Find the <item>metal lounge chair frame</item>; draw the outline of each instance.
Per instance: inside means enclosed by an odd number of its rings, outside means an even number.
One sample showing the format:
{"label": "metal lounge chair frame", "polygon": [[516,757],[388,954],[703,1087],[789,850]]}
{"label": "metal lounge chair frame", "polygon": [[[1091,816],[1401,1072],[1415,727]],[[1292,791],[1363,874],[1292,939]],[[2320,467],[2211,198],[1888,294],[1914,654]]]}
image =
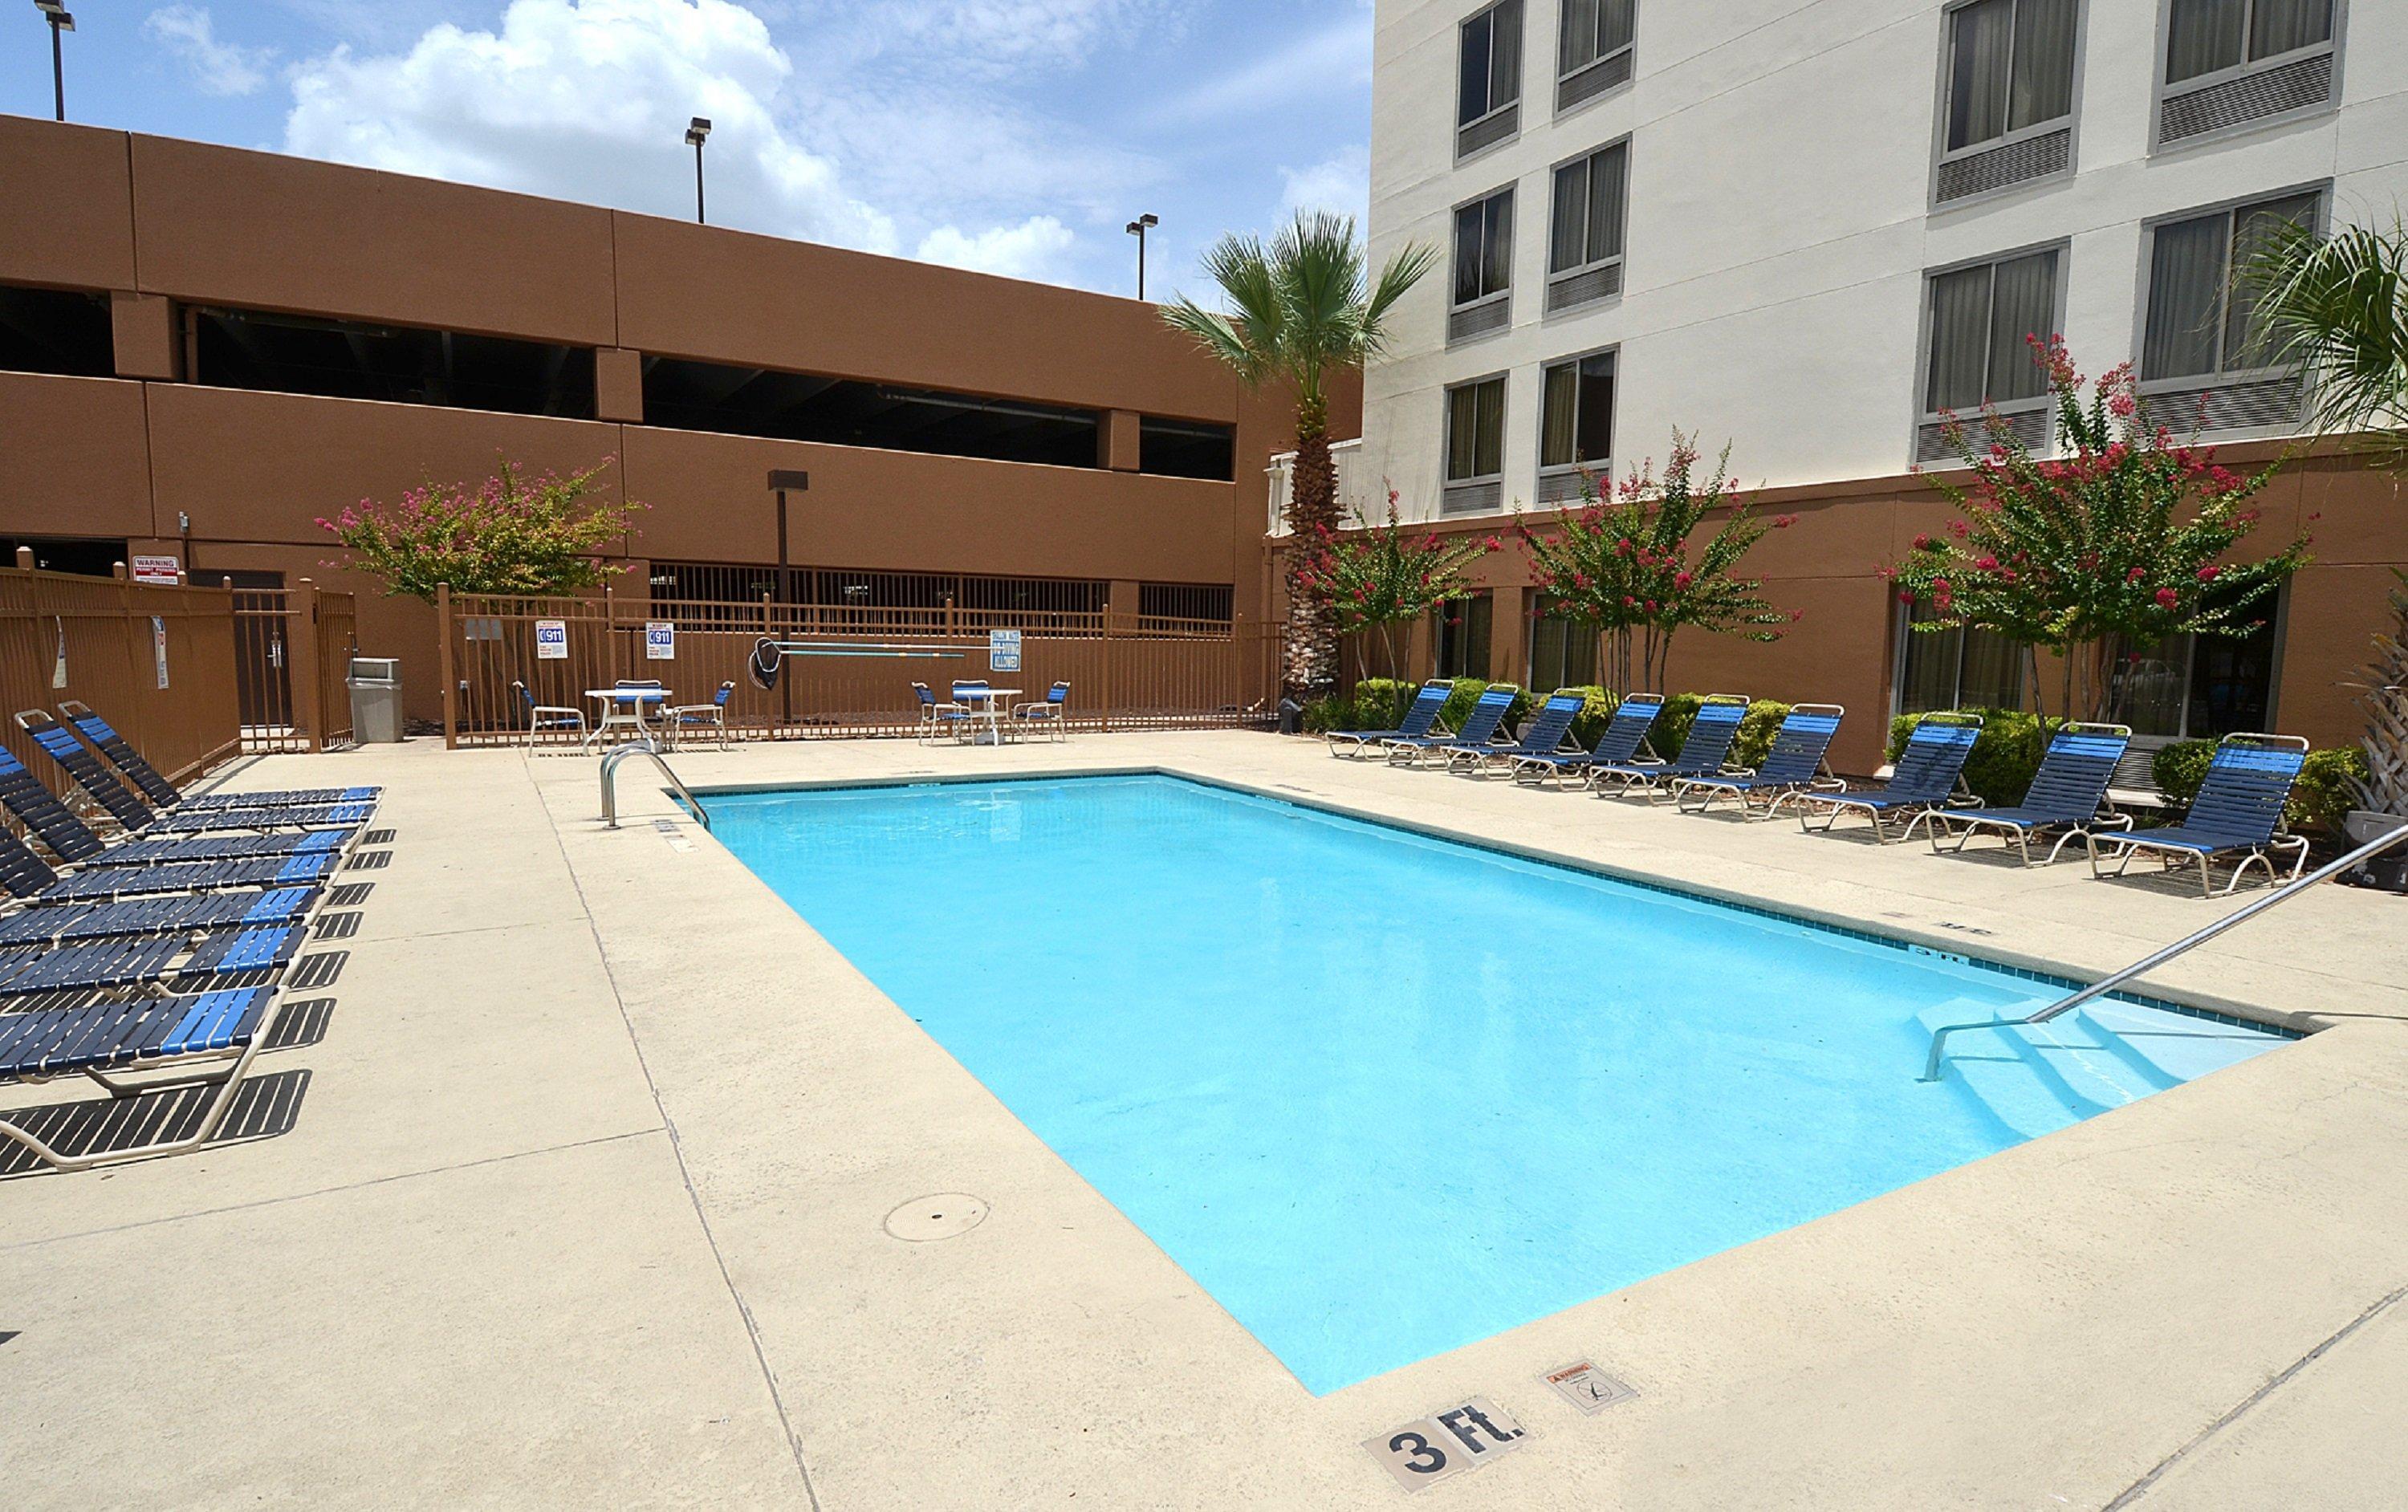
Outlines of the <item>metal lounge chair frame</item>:
{"label": "metal lounge chair frame", "polygon": [[1020,728],[1046,727],[1056,742],[1068,742],[1068,703],[1072,684],[1067,679],[1056,679],[1050,686],[1044,699],[1026,701],[1010,706],[1008,719]]}
{"label": "metal lounge chair frame", "polygon": [[939,733],[953,733],[957,740],[959,729],[966,728],[973,717],[963,706],[954,702],[938,700],[929,686],[924,682],[913,681],[911,685],[921,708],[917,731],[918,744],[932,745]]}
{"label": "metal lounge chair frame", "polygon": [[1578,777],[1584,785],[1594,765],[1629,764],[1647,745],[1647,737],[1666,700],[1659,694],[1631,694],[1620,700],[1605,730],[1591,749],[1522,756],[1516,760],[1513,775],[1517,783],[1527,779],[1537,785],[1553,778],[1560,790],[1569,778]]}
{"label": "metal lounge chair frame", "polygon": [[1357,760],[1372,749],[1375,743],[1393,739],[1416,739],[1437,734],[1443,735],[1438,719],[1452,692],[1452,683],[1445,679],[1431,679],[1419,686],[1408,709],[1395,729],[1330,731],[1324,735],[1332,756]]}
{"label": "metal lounge chair frame", "polygon": [[191,812],[179,808],[154,810],[102,763],[99,754],[42,709],[18,711],[16,721],[102,812],[107,812],[126,833],[196,834],[226,830],[262,831],[291,828],[337,828],[356,826],[372,816],[375,806],[371,801],[255,809],[229,809]]}
{"label": "metal lounge chair frame", "polygon": [[1523,691],[1516,685],[1497,682],[1483,691],[1459,732],[1451,735],[1392,736],[1381,738],[1380,746],[1391,765],[1402,759],[1403,764],[1417,767],[1424,753],[1448,747],[1491,744],[1502,721]]}
{"label": "metal lounge chair frame", "polygon": [[[1899,836],[1908,834],[1914,817],[1931,809],[1955,805],[1977,806],[1980,800],[1965,787],[1963,771],[1985,721],[1979,714],[1951,711],[1927,713],[1917,721],[1885,787],[1851,792],[1799,792],[1775,802],[1797,801],[1804,832],[1828,834],[1845,813],[1860,813],[1870,821],[1878,844],[1891,842],[1885,820],[1894,813],[1908,816]],[[1818,812],[1824,820],[1819,827],[1813,822]]]}
{"label": "metal lounge chair frame", "polygon": [[1793,706],[1784,720],[1762,767],[1752,772],[1675,779],[1672,785],[1677,807],[1687,813],[1706,813],[1717,797],[1733,798],[1744,818],[1763,800],[1760,817],[1770,818],[1786,799],[1818,788],[1826,792],[1844,792],[1844,783],[1829,771],[1827,753],[1845,713],[1839,705],[1803,703]]}
{"label": "metal lounge chair frame", "polygon": [[731,742],[726,719],[726,710],[737,685],[733,678],[722,682],[710,702],[666,707],[662,714],[665,735],[673,749],[682,745],[687,730],[710,732],[721,749],[729,749]]}
{"label": "metal lounge chair frame", "polygon": [[[39,1084],[59,1077],[83,1075],[119,1101],[177,1087],[216,1085],[218,1089],[190,1134],[83,1155],[63,1153],[11,1117],[0,1114],[0,1134],[55,1169],[68,1171],[189,1150],[210,1141],[221,1128],[252,1061],[273,1032],[281,1000],[274,988],[247,987],[136,1001],[76,1000],[0,1015],[0,1080]],[[127,1081],[124,1073],[227,1060],[222,1069]]]}
{"label": "metal lounge chair frame", "polygon": [[1585,695],[1560,690],[1549,694],[1518,738],[1511,744],[1492,745],[1455,742],[1437,748],[1446,753],[1446,770],[1477,777],[1486,775],[1501,763],[1510,776],[1520,758],[1564,752],[1573,720],[1585,707]]}
{"label": "metal lounge chair frame", "polygon": [[[2300,876],[2311,847],[2305,838],[2282,833],[2285,812],[2310,748],[2302,737],[2251,732],[2228,735],[2219,742],[2200,788],[2181,823],[2151,830],[2090,834],[2086,839],[2094,877],[2122,877],[2134,855],[2144,849],[2156,853],[2167,873],[2187,861],[2198,865],[2204,897],[2218,895],[2211,876],[2214,857],[2242,852],[2222,892],[2230,895],[2252,866],[2263,866],[2271,885]],[[2112,873],[2101,866],[2100,841],[2123,848]],[[2292,863],[2287,879],[2277,870],[2275,852],[2289,853]]]}
{"label": "metal lounge chair frame", "polygon": [[362,832],[358,827],[288,834],[177,836],[136,838],[109,845],[34,777],[6,748],[0,748],[0,806],[27,828],[61,861],[87,867],[148,867],[170,863],[268,861],[278,857],[324,857],[316,869],[251,868],[241,879],[213,885],[273,885],[322,875],[354,846]]}
{"label": "metal lounge chair frame", "polygon": [[1676,755],[1669,760],[1591,763],[1587,786],[1601,796],[1609,791],[1599,783],[1619,783],[1612,792],[1620,795],[1640,794],[1654,802],[1670,790],[1668,783],[1687,777],[1703,777],[1725,771],[1745,773],[1753,769],[1728,767],[1726,762],[1753,701],[1744,695],[1716,694],[1704,697]]}
{"label": "metal lounge chair frame", "polygon": [[573,731],[578,744],[581,745],[589,734],[586,714],[581,708],[540,705],[523,679],[513,679],[511,686],[519,698],[522,709],[527,718],[523,745],[532,749],[540,734],[554,731],[567,733]]}
{"label": "metal lounge chair frame", "polygon": [[2054,863],[2067,846],[2099,829],[2129,829],[2132,818],[2114,809],[2109,795],[2116,766],[2129,749],[2129,726],[2075,721],[2061,726],[2052,739],[2022,804],[2011,806],[1966,808],[1928,807],[1910,820],[1901,837],[1911,837],[1917,826],[1925,828],[1935,854],[1940,852],[1943,838],[1953,834],[1956,842],[1950,853],[1961,853],[1975,834],[1991,830],[2016,847],[2024,865],[2032,866],[2031,839],[2050,830],[2062,830],[2042,863]]}
{"label": "metal lounge chair frame", "polygon": [[380,796],[381,788],[373,786],[235,792],[191,793],[180,790],[161,773],[114,728],[80,701],[65,700],[57,706],[65,723],[101,754],[154,806],[201,812],[229,809],[273,808],[371,801]]}

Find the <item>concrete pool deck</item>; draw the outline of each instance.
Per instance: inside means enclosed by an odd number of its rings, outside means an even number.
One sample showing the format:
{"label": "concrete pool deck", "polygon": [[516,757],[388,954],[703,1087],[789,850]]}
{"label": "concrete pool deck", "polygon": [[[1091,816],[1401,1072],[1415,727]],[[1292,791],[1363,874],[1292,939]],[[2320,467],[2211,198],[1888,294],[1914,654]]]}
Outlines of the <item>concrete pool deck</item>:
{"label": "concrete pool deck", "polygon": [[[598,824],[594,760],[404,747],[251,763],[235,786],[382,781],[393,840],[318,1042],[261,1057],[254,1122],[288,1131],[108,1171],[0,1179],[0,1452],[10,1506],[280,1506],[1354,1507],[1409,1503],[1363,1441],[1479,1395],[1527,1430],[1514,1452],[1409,1498],[1427,1507],[2397,1506],[2396,1405],[2408,1384],[2408,925],[2403,901],[2328,888],[2179,962],[2149,990],[2328,1029],[2299,1044],[1920,1183],[1320,1399],[1304,1392],[1275,1359],[631,764],[617,833]],[[2033,873],[1998,863],[1330,760],[1317,743],[1215,733],[1082,738],[1062,746],[928,749],[902,742],[801,743],[676,757],[695,788],[1081,770],[1177,771],[2082,974],[2112,970],[2228,908],[2168,886],[2093,883],[2078,863]],[[887,1232],[889,1214],[934,1194],[974,1195],[989,1216],[960,1237],[911,1243]],[[1585,1357],[1641,1393],[1591,1418],[1553,1395],[1541,1376]],[[0,1107],[45,1106],[85,1095],[65,1084],[0,1089]]]}

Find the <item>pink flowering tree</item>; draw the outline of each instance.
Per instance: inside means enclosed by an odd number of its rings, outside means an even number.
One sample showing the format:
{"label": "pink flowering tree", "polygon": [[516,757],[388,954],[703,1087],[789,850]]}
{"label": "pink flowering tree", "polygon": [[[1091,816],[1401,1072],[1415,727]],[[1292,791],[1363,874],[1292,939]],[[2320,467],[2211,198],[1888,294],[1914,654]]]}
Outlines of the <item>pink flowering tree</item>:
{"label": "pink flowering tree", "polygon": [[355,567],[383,580],[389,594],[408,594],[433,603],[438,584],[466,594],[548,595],[594,588],[624,569],[599,560],[630,532],[630,515],[644,505],[609,500],[598,480],[612,463],[609,458],[576,473],[528,475],[505,459],[498,473],[476,485],[429,483],[403,492],[395,505],[367,499],[317,523],[352,553],[353,561],[334,565]]}
{"label": "pink flowering tree", "polygon": [[1973,472],[1970,486],[1934,481],[1962,513],[1942,535],[1918,536],[1902,563],[1886,570],[1903,602],[1930,607],[1920,633],[1969,626],[1996,632],[2024,648],[2036,700],[2041,649],[2062,657],[2063,710],[2092,720],[2116,717],[2119,664],[2171,635],[2239,635],[2258,628],[2279,585],[2306,561],[2307,536],[2243,561],[2236,554],[2260,520],[2250,501],[2269,483],[2280,461],[2246,477],[2217,464],[2214,449],[2180,442],[2164,427],[2150,428],[2141,412],[2129,363],[2086,385],[2060,339],[2031,343],[2056,399],[2057,455],[2036,458],[1993,409],[1973,422],[1947,416],[1951,435]]}
{"label": "pink flowering tree", "polygon": [[[1762,581],[1740,574],[1740,563],[1769,530],[1788,528],[1797,517],[1760,518],[1730,483],[1727,445],[1709,477],[1701,477],[1694,438],[1676,433],[1665,473],[1659,480],[1646,464],[1601,494],[1598,478],[1583,474],[1581,500],[1535,530],[1524,520],[1516,527],[1533,563],[1535,585],[1573,620],[1594,627],[1606,637],[1606,666],[1615,692],[1661,692],[1674,635],[1684,627],[1763,643],[1778,639],[1800,613],[1776,608],[1762,596]],[[1709,517],[1726,511],[1726,518],[1709,531]]]}
{"label": "pink flowering tree", "polygon": [[1447,603],[1472,592],[1462,575],[1473,562],[1503,548],[1498,536],[1449,541],[1427,530],[1409,529],[1399,522],[1399,492],[1390,487],[1384,523],[1374,525],[1358,521],[1359,529],[1341,538],[1325,525],[1309,527],[1312,547],[1298,565],[1298,582],[1308,592],[1327,596],[1341,636],[1376,633],[1383,649],[1387,669],[1400,669],[1395,633]]}

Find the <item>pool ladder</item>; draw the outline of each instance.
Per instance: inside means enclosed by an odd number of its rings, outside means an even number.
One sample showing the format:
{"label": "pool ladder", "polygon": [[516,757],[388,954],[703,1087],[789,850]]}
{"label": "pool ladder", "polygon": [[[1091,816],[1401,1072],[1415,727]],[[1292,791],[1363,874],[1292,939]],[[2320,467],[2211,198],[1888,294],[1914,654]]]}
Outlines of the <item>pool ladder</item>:
{"label": "pool ladder", "polygon": [[2335,876],[2361,864],[2396,845],[2408,844],[2408,826],[2400,827],[2373,838],[2312,873],[2294,879],[2173,944],[2026,1017],[1958,1022],[1936,1027],[1921,1081],[1931,1082],[1941,1079],[1946,1038],[1960,1031],[2024,1026],[2047,1022],[2180,956],[2263,912]]}
{"label": "pool ladder", "polygon": [[691,792],[666,763],[651,735],[620,746],[604,755],[600,770],[602,817],[611,830],[619,828],[615,797],[616,768],[628,757],[638,754],[646,755],[666,779],[670,787],[708,831],[711,825],[710,816]]}

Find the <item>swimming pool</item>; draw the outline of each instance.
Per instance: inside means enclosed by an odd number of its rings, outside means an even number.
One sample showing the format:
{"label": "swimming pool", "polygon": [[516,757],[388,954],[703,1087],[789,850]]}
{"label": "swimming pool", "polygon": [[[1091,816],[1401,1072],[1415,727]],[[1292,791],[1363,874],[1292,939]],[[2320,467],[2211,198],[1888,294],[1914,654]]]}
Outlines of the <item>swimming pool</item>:
{"label": "swimming pool", "polygon": [[1318,1394],[1335,1390],[1888,1191],[2284,1042],[2272,1034],[2119,1001],[2032,1031],[1959,1035],[1945,1082],[1918,1083],[1930,1024],[2038,1007],[2060,990],[2005,972],[1179,778],[1116,777],[719,795],[709,799],[715,834]]}

